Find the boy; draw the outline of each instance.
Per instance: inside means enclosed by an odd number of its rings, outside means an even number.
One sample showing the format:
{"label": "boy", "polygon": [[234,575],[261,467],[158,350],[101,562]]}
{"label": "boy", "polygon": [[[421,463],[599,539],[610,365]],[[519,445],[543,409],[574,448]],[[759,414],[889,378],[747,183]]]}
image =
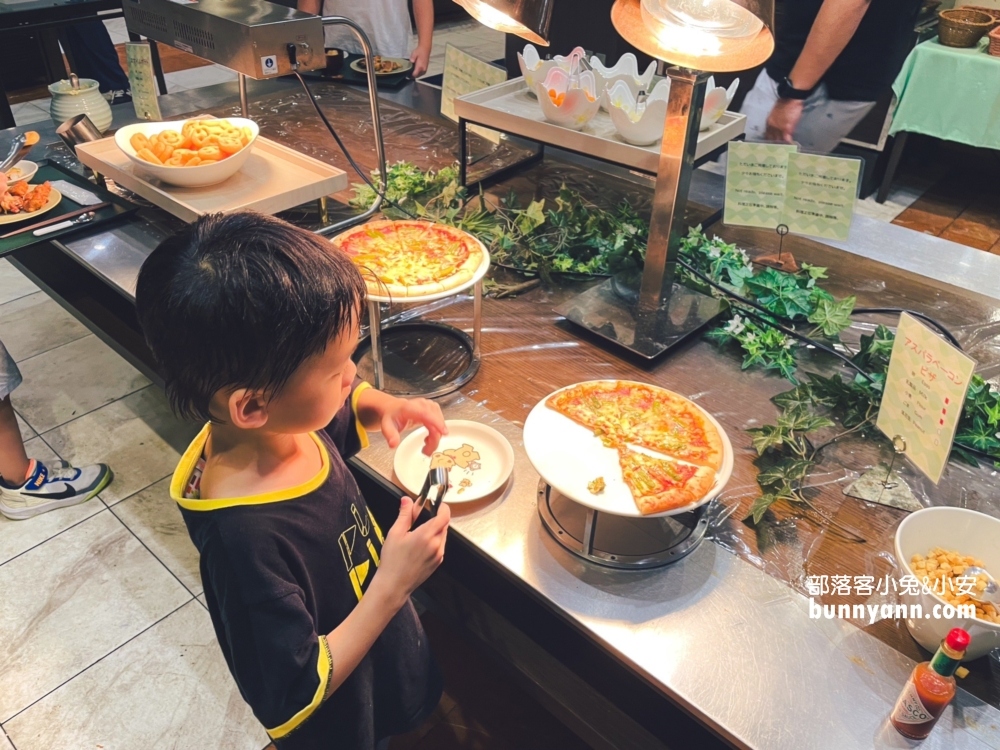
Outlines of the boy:
{"label": "boy", "polygon": [[418,725],[437,705],[442,686],[409,596],[442,561],[450,512],[443,506],[436,517],[412,531],[413,502],[403,497],[398,518],[384,537],[343,460],[367,444],[367,430],[381,430],[392,448],[411,421],[428,427],[425,451],[429,456],[446,430],[440,408],[431,401],[397,399],[357,382],[352,360],[366,289],[354,264],[322,238],[273,218],[246,212],[205,217],[159,245],[142,265],[135,298],[142,327],[163,374],[170,403],[180,415],[209,422],[181,459],[170,487],[201,556],[200,569],[208,605],[221,648],[243,696],[278,748],[366,750]]}

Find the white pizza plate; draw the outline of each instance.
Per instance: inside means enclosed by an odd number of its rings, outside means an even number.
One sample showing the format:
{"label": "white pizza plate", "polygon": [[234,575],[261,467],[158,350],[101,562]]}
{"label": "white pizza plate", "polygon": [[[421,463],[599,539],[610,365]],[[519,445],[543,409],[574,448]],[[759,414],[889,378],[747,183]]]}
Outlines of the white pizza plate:
{"label": "white pizza plate", "polygon": [[419,296],[398,296],[378,295],[370,293],[366,296],[369,300],[378,302],[411,304],[412,303],[424,303],[448,297],[462,292],[470,288],[484,277],[489,269],[490,263],[489,253],[485,247],[477,238],[473,237],[480,246],[484,258],[470,280],[456,287],[440,292]]}
{"label": "white pizza plate", "polygon": [[[514,464],[513,450],[509,442],[492,427],[466,420],[446,420],[449,434],[442,438],[436,452],[455,451],[453,458],[457,463],[449,469],[449,489],[444,500],[452,504],[470,502],[486,497],[502,486],[512,472]],[[393,465],[396,476],[412,498],[421,492],[432,459],[421,452],[428,431],[422,427],[405,436],[396,450]],[[478,461],[461,448],[470,445],[479,456]]]}
{"label": "white pizza plate", "polygon": [[35,218],[49,211],[57,206],[63,198],[61,194],[56,188],[51,188],[50,196],[46,203],[35,211],[31,212],[22,211],[16,214],[8,214],[0,213],[0,225],[11,224]]}
{"label": "white pizza plate", "polygon": [[[591,431],[545,405],[551,393],[534,406],[524,424],[523,437],[525,450],[534,468],[547,483],[566,497],[595,510],[621,516],[647,518],[675,515],[691,511],[717,497],[730,479],[734,462],[733,449],[728,436],[716,419],[694,402],[690,402],[706,416],[719,432],[723,446],[722,465],[712,489],[697,502],[661,513],[642,516],[623,478],[616,449],[606,447]],[[588,483],[601,476],[607,486],[602,493],[594,495],[587,488]],[[638,448],[639,452],[656,456],[655,452]],[[579,385],[575,383],[553,393]],[[588,382],[618,382],[613,380]]]}

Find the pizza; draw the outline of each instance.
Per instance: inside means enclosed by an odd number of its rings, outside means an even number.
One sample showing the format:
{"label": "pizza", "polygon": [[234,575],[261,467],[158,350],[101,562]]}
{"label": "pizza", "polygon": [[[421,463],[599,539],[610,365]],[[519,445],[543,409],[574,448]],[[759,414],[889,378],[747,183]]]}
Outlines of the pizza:
{"label": "pizza", "polygon": [[619,460],[625,482],[632,493],[637,506],[643,515],[658,513],[690,505],[704,497],[712,488],[715,482],[715,471],[707,467],[683,463],[664,457],[657,457],[622,447],[619,451]]}
{"label": "pizza", "polygon": [[[642,514],[657,513],[683,506],[701,498],[712,487],[723,460],[723,442],[719,431],[703,411],[687,399],[669,391],[646,384],[623,381],[594,381],[575,385],[555,393],[547,399],[546,405],[594,433],[606,447],[618,450],[623,476]],[[628,445],[659,453],[659,458],[627,449]],[[674,484],[664,485],[666,477],[671,477]]]}
{"label": "pizza", "polygon": [[333,244],[348,255],[361,271],[370,294],[383,297],[421,297],[454,289],[470,281],[488,257],[485,247],[469,233],[446,225],[422,221],[384,221],[370,222],[348,230],[333,239]]}

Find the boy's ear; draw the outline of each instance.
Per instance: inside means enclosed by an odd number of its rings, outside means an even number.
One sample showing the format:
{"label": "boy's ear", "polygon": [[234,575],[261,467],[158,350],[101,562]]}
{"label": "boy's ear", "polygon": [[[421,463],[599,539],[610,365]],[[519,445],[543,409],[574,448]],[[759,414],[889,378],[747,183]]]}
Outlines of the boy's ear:
{"label": "boy's ear", "polygon": [[263,427],[267,421],[268,415],[266,399],[258,392],[243,388],[239,388],[230,393],[227,400],[228,412],[231,424],[241,429],[255,429]]}

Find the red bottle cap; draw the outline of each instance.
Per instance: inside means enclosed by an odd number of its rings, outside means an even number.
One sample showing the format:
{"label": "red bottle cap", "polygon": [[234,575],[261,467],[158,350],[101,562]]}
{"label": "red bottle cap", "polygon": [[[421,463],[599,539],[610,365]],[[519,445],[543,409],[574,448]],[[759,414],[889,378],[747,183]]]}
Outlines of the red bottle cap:
{"label": "red bottle cap", "polygon": [[950,650],[957,652],[965,652],[971,641],[971,637],[967,631],[961,628],[953,628],[946,637],[945,643]]}

